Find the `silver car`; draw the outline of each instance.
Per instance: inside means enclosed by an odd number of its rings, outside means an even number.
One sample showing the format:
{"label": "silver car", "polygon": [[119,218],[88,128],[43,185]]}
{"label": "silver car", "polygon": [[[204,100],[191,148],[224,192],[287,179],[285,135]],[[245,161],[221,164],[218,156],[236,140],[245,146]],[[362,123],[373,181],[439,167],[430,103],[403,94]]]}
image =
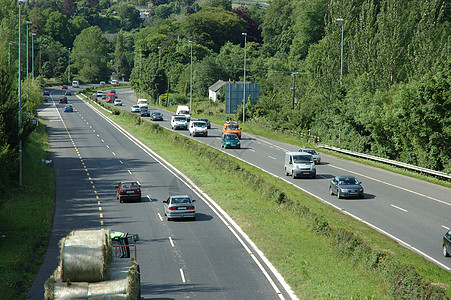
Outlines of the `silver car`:
{"label": "silver car", "polygon": [[301,148],[300,150],[299,148],[299,152],[305,152],[311,154],[313,159],[316,165],[321,163],[321,158],[319,154],[319,153],[315,152],[317,151],[311,148]]}
{"label": "silver car", "polygon": [[140,107],[137,105],[133,105],[131,108],[131,112],[136,113],[140,113]]}
{"label": "silver car", "polygon": [[195,220],[195,213],[196,213],[194,204],[195,200],[191,200],[189,196],[185,195],[178,195],[176,196],[170,196],[167,200],[163,201],[165,214],[168,220],[179,218],[183,219],[188,218]]}

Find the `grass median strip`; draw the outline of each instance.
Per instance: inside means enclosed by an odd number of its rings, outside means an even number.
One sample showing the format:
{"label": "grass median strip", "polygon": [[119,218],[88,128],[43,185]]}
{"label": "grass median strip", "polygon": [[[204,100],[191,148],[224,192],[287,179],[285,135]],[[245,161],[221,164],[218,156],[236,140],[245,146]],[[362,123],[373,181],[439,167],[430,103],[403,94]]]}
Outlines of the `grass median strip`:
{"label": "grass median strip", "polygon": [[144,121],[133,115],[113,109],[113,113],[110,117],[128,131],[170,162],[197,184],[225,210],[243,229],[265,254],[281,273],[300,298],[372,298],[379,299],[427,297],[445,298],[450,296],[450,274],[361,223],[333,209],[280,180],[232,158],[226,154],[162,128],[158,125]]}

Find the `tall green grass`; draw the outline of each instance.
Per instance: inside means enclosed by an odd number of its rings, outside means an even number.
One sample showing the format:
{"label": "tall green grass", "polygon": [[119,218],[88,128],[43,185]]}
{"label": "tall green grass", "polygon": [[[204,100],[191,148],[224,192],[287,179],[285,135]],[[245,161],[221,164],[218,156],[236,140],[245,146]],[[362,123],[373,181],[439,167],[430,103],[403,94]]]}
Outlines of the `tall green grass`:
{"label": "tall green grass", "polygon": [[54,174],[52,165],[47,165],[41,159],[49,159],[49,148],[45,125],[41,119],[39,125],[24,143],[23,164],[23,187],[13,187],[1,194],[0,227],[0,299],[24,299],[37,271],[38,266],[42,263],[48,242],[48,238],[52,223],[55,188],[54,181]]}

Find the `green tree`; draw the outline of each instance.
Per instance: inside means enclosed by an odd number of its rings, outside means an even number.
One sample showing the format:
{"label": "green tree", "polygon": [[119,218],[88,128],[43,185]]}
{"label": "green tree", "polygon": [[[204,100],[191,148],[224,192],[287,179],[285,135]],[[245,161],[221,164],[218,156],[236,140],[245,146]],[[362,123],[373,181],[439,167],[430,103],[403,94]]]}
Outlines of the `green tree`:
{"label": "green tree", "polygon": [[185,21],[182,24],[182,30],[185,36],[204,46],[209,48],[216,52],[219,52],[220,48],[228,41],[238,44],[243,40],[241,33],[244,31],[246,25],[244,20],[239,18],[236,14],[224,10],[219,8],[204,8],[200,12],[187,16]]}
{"label": "green tree", "polygon": [[121,21],[121,26],[126,30],[131,30],[140,26],[141,20],[139,11],[136,9],[134,5],[127,3],[123,2],[118,5],[116,9],[119,17]]}
{"label": "green tree", "polygon": [[80,79],[86,82],[92,82],[100,80],[107,80],[111,73],[108,67],[107,59],[108,41],[102,34],[100,28],[96,27],[90,27],[83,30],[76,38],[74,42],[74,47],[71,56],[71,60],[74,66],[79,72]]}
{"label": "green tree", "polygon": [[64,47],[71,47],[72,41],[70,38],[70,33],[67,18],[62,14],[58,12],[54,11],[54,12],[50,13],[48,17],[45,25],[45,29],[48,35],[56,41],[60,42]]}

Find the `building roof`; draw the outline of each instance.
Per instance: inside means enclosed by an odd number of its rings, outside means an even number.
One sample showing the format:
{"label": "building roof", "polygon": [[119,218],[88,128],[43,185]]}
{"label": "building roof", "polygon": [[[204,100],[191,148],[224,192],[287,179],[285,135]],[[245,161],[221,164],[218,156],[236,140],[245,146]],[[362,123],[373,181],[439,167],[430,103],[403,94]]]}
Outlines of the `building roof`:
{"label": "building roof", "polygon": [[210,89],[208,90],[211,90],[215,92],[219,90],[220,88],[226,84],[226,82],[221,80],[219,80],[208,88]]}

